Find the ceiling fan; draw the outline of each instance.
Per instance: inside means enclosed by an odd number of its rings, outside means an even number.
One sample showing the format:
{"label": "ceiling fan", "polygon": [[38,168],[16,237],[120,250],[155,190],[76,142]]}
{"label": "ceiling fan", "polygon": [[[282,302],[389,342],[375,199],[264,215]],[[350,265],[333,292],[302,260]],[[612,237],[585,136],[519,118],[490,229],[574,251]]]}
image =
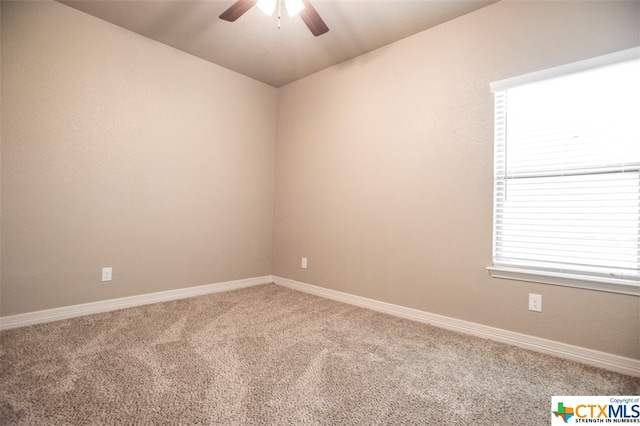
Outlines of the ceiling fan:
{"label": "ceiling fan", "polygon": [[[308,0],[285,0],[285,5],[290,17],[298,13],[302,19],[314,36],[319,36],[329,31],[329,29],[318,13]],[[219,18],[230,22],[234,22],[252,7],[257,4],[260,9],[268,15],[272,15],[278,5],[278,29],[280,26],[280,11],[283,0],[237,0],[234,4],[221,14]]]}

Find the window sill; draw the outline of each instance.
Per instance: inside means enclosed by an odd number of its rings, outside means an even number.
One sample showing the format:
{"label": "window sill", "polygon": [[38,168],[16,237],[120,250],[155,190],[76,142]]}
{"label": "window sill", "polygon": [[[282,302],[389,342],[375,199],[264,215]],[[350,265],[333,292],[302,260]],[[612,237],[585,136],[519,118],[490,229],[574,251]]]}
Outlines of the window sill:
{"label": "window sill", "polygon": [[486,267],[490,274],[494,278],[509,279],[514,280],[556,285],[608,292],[637,296],[640,296],[640,282],[627,279],[587,277],[569,274],[532,270],[514,268],[499,266]]}

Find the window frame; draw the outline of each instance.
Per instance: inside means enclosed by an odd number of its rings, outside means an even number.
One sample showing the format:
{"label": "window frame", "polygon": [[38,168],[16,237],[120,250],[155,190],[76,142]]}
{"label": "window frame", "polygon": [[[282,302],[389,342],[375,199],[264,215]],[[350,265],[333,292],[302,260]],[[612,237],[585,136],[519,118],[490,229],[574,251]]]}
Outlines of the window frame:
{"label": "window frame", "polygon": [[[582,275],[578,273],[519,267],[506,266],[493,263],[495,251],[496,203],[496,186],[494,175],[493,216],[492,266],[486,267],[492,278],[506,279],[572,287],[630,295],[640,296],[640,280],[633,278],[620,278],[601,276]],[[505,90],[523,85],[546,80],[623,62],[640,59],[640,46],[548,69],[497,81],[490,83],[490,88],[492,93]]]}

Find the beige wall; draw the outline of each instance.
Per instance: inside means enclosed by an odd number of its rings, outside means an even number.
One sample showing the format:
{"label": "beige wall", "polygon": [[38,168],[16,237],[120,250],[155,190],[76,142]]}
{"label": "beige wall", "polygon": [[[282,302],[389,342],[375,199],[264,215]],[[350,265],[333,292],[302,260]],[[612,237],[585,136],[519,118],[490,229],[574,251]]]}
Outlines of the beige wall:
{"label": "beige wall", "polygon": [[[640,359],[640,298],[559,287],[491,279],[485,269],[491,261],[492,135],[492,98],[487,84],[492,81],[617,50],[640,44],[640,2],[513,2],[499,3],[276,90],[56,3],[2,2],[2,263],[0,316],[119,297],[270,274],[430,312]],[[544,295],[544,313],[527,311],[528,292]],[[114,266],[114,281],[106,285],[99,280],[101,266]],[[299,268],[302,256],[309,258],[309,269]]]}
{"label": "beige wall", "polygon": [[[279,99],[273,275],[430,312],[634,358],[640,358],[640,298],[600,292],[490,278],[484,267],[491,265],[492,199],[492,97],[489,82],[627,48],[640,44],[640,2],[511,2],[499,3],[283,87]],[[527,311],[529,292],[543,294],[543,313]],[[300,269],[300,257],[308,257],[308,269]]]}
{"label": "beige wall", "polygon": [[[277,99],[276,89],[53,2],[2,2],[2,301],[1,316],[113,298],[266,275],[271,273],[272,225]],[[102,266],[113,266],[113,282],[99,282]]]}

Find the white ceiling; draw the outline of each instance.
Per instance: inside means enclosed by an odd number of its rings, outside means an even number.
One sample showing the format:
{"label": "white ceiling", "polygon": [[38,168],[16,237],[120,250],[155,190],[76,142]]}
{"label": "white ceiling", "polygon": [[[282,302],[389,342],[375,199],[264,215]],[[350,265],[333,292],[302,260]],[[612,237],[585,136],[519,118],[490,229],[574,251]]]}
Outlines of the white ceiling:
{"label": "white ceiling", "polygon": [[217,17],[236,0],[58,0],[65,4],[132,31],[273,86],[278,87],[347,60],[496,2],[498,0],[310,0],[330,29],[328,33],[315,38],[297,15],[290,18],[283,12],[281,28],[277,30],[277,18],[266,16],[255,6],[232,24]]}

